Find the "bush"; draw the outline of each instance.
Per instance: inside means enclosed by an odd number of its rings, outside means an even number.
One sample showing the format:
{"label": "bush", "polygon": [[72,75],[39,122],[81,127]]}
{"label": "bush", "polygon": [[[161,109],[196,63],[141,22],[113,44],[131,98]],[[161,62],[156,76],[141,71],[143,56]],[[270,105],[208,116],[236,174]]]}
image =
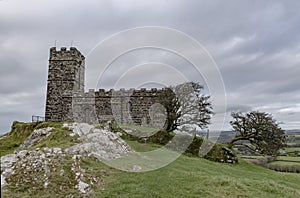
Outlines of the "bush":
{"label": "bush", "polygon": [[272,162],[272,161],[276,160],[276,157],[269,156],[265,156],[267,157],[264,157],[252,160],[251,161],[253,164],[264,167],[267,167],[268,163]]}
{"label": "bush", "polygon": [[300,165],[289,165],[273,164],[268,164],[267,163],[266,168],[268,168],[272,170],[283,172],[299,173],[300,173]]}
{"label": "bush", "polygon": [[[199,148],[200,148],[203,142],[203,138],[197,136],[193,137],[192,142],[191,139],[192,137],[188,135],[178,135],[170,141],[172,141],[172,144],[168,147],[171,149],[177,151],[184,151],[184,153],[190,156],[198,156],[199,152]],[[186,145],[190,145],[187,147],[186,149]]]}
{"label": "bush", "polygon": [[146,138],[139,138],[139,140],[137,141],[142,142],[153,143],[158,144],[165,145],[176,135],[172,132],[169,132],[165,130],[161,130],[156,133]]}
{"label": "bush", "polygon": [[[120,137],[125,140],[135,141],[139,140],[139,138],[135,136],[128,133],[124,130],[114,121],[109,121],[108,123],[109,129],[111,132],[116,133],[121,133],[121,136]],[[103,126],[104,129],[105,127],[102,122],[101,126],[102,124]]]}
{"label": "bush", "polygon": [[232,163],[236,163],[238,162],[238,158],[237,157],[232,150],[231,150],[223,145],[216,143],[213,147],[204,157],[206,159],[210,159],[208,160],[219,162]]}
{"label": "bush", "polygon": [[[121,138],[126,140],[137,141],[143,143],[151,143],[163,145],[168,145],[169,149],[180,152],[184,152],[185,155],[190,156],[194,156],[199,157],[199,150],[203,142],[203,138],[199,136],[194,136],[194,137],[187,135],[175,135],[175,133],[166,131],[167,130],[161,130],[154,134],[148,137],[140,137],[130,134],[125,131],[115,122],[109,122],[109,127],[112,132],[117,133],[122,133]],[[232,150],[228,149],[228,148],[221,144],[215,143],[211,150],[204,156],[204,158],[212,161],[228,163],[237,163],[238,159]],[[167,144],[171,141],[172,144]],[[186,149],[186,145],[190,145],[187,147]],[[192,142],[191,140],[192,137]]]}
{"label": "bush", "polygon": [[203,142],[203,138],[196,136],[195,136],[192,142],[187,149],[186,152],[187,153],[191,154],[195,156],[198,156],[199,152],[199,150]]}
{"label": "bush", "polygon": [[[160,130],[156,133],[148,137],[139,137],[138,135],[134,135],[134,131],[133,134],[128,133],[122,128],[114,121],[110,121],[112,122],[108,122],[109,127],[110,131],[114,132],[115,133],[120,133],[122,134],[120,137],[125,140],[136,141],[143,143],[152,143],[165,145],[166,144],[173,138],[175,134],[171,132],[169,132],[165,130]],[[139,134],[138,132],[137,134]]]}
{"label": "bush", "polygon": [[[188,156],[194,156],[199,157],[199,155],[200,149],[204,141],[202,137],[196,136],[193,139],[191,143],[190,141],[191,136],[183,135],[177,135],[176,138],[171,139],[172,143],[169,147],[170,149],[181,152],[184,151],[184,154]],[[204,158],[212,161],[228,163],[237,163],[238,159],[232,150],[228,149],[228,148],[221,144],[215,143],[211,149],[204,157]],[[184,147],[189,144],[190,145],[186,148]]]}
{"label": "bush", "polygon": [[260,158],[253,160],[251,160],[252,163],[269,169],[281,172],[287,172],[296,173],[300,173],[300,165],[287,165],[272,163],[270,163],[276,160],[276,158],[274,157],[268,156],[266,157]]}

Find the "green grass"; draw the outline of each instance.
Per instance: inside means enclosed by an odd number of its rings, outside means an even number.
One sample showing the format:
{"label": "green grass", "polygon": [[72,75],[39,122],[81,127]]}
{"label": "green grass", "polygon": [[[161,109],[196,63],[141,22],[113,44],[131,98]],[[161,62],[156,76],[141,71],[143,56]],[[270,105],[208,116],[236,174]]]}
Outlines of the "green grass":
{"label": "green grass", "polygon": [[0,140],[0,156],[6,155],[11,153],[21,145],[27,137],[31,134],[35,127],[37,127],[38,123],[30,123],[14,122],[12,126],[11,132],[4,134]]}
{"label": "green grass", "polygon": [[274,161],[268,164],[276,164],[289,166],[296,165],[300,166],[300,161],[298,162],[283,161]]}
{"label": "green grass", "polygon": [[126,141],[131,147],[132,148],[136,151],[139,152],[143,152],[152,151],[156,149],[160,148],[164,145],[160,145],[151,143],[140,143],[136,141],[134,141],[126,140]]}
{"label": "green grass", "polygon": [[78,138],[79,137],[78,135],[70,136],[71,131],[69,129],[65,128],[55,128],[51,130],[51,135],[45,140],[41,142],[30,148],[32,150],[36,148],[49,147],[59,147],[63,149],[64,149],[76,144],[77,143],[79,143]]}
{"label": "green grass", "polygon": [[280,156],[276,158],[278,159],[276,160],[271,162],[266,165],[266,167],[270,168],[270,169],[283,172],[300,173],[300,157],[281,156]]}
{"label": "green grass", "polygon": [[[88,197],[186,197],[276,197],[300,197],[300,192],[299,188],[300,182],[300,174],[285,173],[277,172],[253,165],[243,160],[238,164],[235,165],[218,163],[199,158],[185,156],[183,155],[172,163],[160,169],[148,172],[136,173],[125,172],[111,168],[93,158],[83,159],[80,166],[86,170],[86,175],[102,179],[98,183],[94,182],[93,186],[94,192]],[[66,189],[59,192],[59,185],[67,186],[69,185],[74,186],[74,182],[68,183],[65,177],[61,178],[56,173],[52,173],[57,176],[56,183],[52,183],[50,188],[45,190],[39,189],[34,191],[35,195],[25,190],[31,188],[29,183],[25,186],[19,186],[15,188],[13,193],[7,194],[3,197],[48,197],[59,196],[63,197],[71,193],[77,193],[74,191]],[[148,145],[146,149],[155,149],[154,145]],[[70,167],[67,162],[64,166]]]}
{"label": "green grass", "polygon": [[298,143],[292,142],[288,142],[286,143],[287,145],[292,147],[296,145]]}
{"label": "green grass", "polygon": [[241,158],[250,159],[257,159],[264,158],[264,156],[257,155],[253,155],[245,156],[247,155],[243,156],[245,155],[241,156]]}
{"label": "green grass", "polygon": [[286,156],[280,156],[276,159],[278,160],[289,161],[295,161],[300,162],[300,157],[296,157]]}
{"label": "green grass", "polygon": [[300,192],[299,188],[300,182],[300,174],[281,173],[256,166],[242,160],[240,164],[236,165],[222,164],[194,157],[181,156],[174,162],[160,169],[148,172],[138,173],[134,173],[124,172],[109,168],[99,162],[89,160],[84,163],[83,167],[87,166],[99,171],[105,169],[109,176],[105,176],[103,185],[96,187],[97,191],[93,195],[93,197],[236,197],[240,196],[255,197],[300,197]]}
{"label": "green grass", "polygon": [[77,137],[79,136],[72,136],[74,137],[69,136],[70,130],[66,129],[67,128],[62,128],[62,123],[46,122],[41,123],[33,122],[35,123],[30,123],[14,122],[11,131],[3,136],[0,140],[0,157],[14,152],[34,130],[49,127],[53,127],[52,134],[44,141],[39,143],[30,149],[33,149],[39,147],[57,147],[66,148],[76,143]]}
{"label": "green grass", "polygon": [[76,144],[77,143],[79,143],[78,139],[78,135],[72,136],[68,135],[70,134],[70,131],[67,129],[61,128],[63,129],[57,128],[59,129],[55,128],[56,129],[51,130],[51,135],[45,140],[37,144],[30,148],[30,150],[33,150],[37,148],[50,147],[59,147],[63,149],[67,148]]}
{"label": "green grass", "polygon": [[123,129],[128,130],[132,130],[132,133],[130,134],[137,134],[137,136],[147,136],[147,137],[154,134],[160,130],[161,129],[156,128],[140,126],[136,125],[120,124],[119,127],[121,127]]}
{"label": "green grass", "polygon": [[284,148],[284,151],[287,152],[294,152],[296,151],[300,152],[300,147],[291,147],[287,148]]}
{"label": "green grass", "polygon": [[[12,182],[12,185],[6,186],[1,190],[1,197],[5,198],[18,197],[26,197],[37,198],[44,197],[42,198],[62,197],[66,197],[72,195],[79,198],[79,191],[73,187],[77,184],[75,178],[75,174],[71,171],[72,163],[73,162],[70,156],[68,156],[59,163],[49,166],[53,169],[48,174],[49,184],[48,188],[43,188],[44,182],[43,178],[43,173],[35,171],[32,171],[29,175],[25,175],[26,179],[25,181],[24,178],[23,169],[18,169],[19,172],[15,172],[10,178],[10,182]],[[64,169],[64,176],[60,176],[60,170]],[[9,189],[9,193],[5,191]],[[53,166],[56,168],[51,167]]]}
{"label": "green grass", "polygon": [[[239,164],[229,164],[213,162],[200,158],[181,155],[178,159],[164,167],[152,171],[135,173],[122,171],[112,168],[93,158],[87,158],[82,160],[81,167],[86,170],[85,174],[89,177],[100,178],[100,182],[94,182],[93,185],[94,192],[88,197],[195,197],[289,197],[300,197],[300,174],[278,172],[257,166],[241,159]],[[69,194],[74,194],[77,196],[76,192],[71,189],[68,190],[68,186],[74,186],[73,175],[68,171],[64,177],[59,177],[59,170],[65,165],[64,169],[70,168],[72,160],[68,158],[59,165],[53,173],[54,183],[47,189],[40,188],[30,192],[33,184],[29,182],[23,185],[13,187],[12,192],[5,194],[5,197],[64,197]],[[5,152],[11,152],[17,147],[10,147],[13,145],[18,145],[35,129],[46,126],[50,126],[52,124],[43,123],[39,125],[15,126],[8,138],[0,140],[0,149],[6,148]],[[67,147],[73,144],[75,140],[66,136],[70,133],[67,129],[61,128],[61,123],[57,124],[53,122],[55,132],[46,141],[39,143],[38,147],[51,146]],[[136,141],[127,141],[137,152],[145,152],[159,149],[161,145],[140,143]],[[61,183],[65,188],[60,190]],[[156,163],[152,161],[148,163]],[[2,194],[6,193],[2,190]]]}
{"label": "green grass", "polygon": [[[82,166],[86,168],[90,167],[95,171],[101,173],[104,169],[107,174],[103,177],[104,183],[98,186],[94,186],[96,190],[91,197],[239,197],[300,197],[300,192],[299,188],[300,182],[300,174],[285,173],[277,172],[251,164],[244,160],[240,160],[240,163],[235,165],[218,163],[199,158],[182,155],[172,163],[160,169],[148,172],[134,173],[126,172],[107,167],[107,166],[96,160],[85,159]],[[133,141],[128,141],[129,144],[140,152],[150,151],[159,148],[154,144],[144,144]]]}

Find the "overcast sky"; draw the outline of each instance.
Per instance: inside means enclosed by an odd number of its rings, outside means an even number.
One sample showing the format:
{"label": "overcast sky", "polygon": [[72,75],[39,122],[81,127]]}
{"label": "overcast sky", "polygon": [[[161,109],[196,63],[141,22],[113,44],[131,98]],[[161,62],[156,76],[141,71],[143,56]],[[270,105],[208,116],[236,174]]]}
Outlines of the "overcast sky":
{"label": "overcast sky", "polygon": [[[192,1],[160,0],[143,1],[123,0],[66,1],[58,0],[45,1],[35,0],[1,0],[0,5],[0,133],[9,131],[11,124],[14,120],[25,121],[31,121],[31,115],[44,115],[49,48],[54,46],[55,40],[58,48],[63,46],[70,47],[71,41],[86,56],[104,39],[122,30],[144,26],[161,26],[176,29],[194,38],[206,48],[218,66],[223,78],[227,95],[227,112],[258,110],[269,112],[280,122],[283,129],[289,129],[300,128],[300,11],[300,1],[259,1],[241,1],[237,0],[225,1],[204,1],[196,0]],[[186,65],[183,61],[173,54],[152,49],[132,53],[122,59],[119,64],[126,62],[127,66],[141,63],[140,60],[162,62],[173,65]],[[115,67],[107,72],[106,81],[102,86],[109,89],[110,81],[118,70],[118,61]],[[95,88],[89,84],[88,79],[92,79],[93,69],[86,65],[86,76],[88,88]],[[183,69],[188,73],[194,73],[190,70]]]}

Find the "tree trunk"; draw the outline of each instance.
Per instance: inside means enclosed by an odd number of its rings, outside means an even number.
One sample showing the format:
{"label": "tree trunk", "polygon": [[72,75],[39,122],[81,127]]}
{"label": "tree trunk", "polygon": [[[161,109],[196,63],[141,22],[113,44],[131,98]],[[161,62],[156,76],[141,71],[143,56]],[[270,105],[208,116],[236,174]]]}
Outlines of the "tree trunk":
{"label": "tree trunk", "polygon": [[239,140],[247,140],[250,138],[242,137],[235,137],[232,141],[231,139],[231,143],[230,141],[227,146],[228,146],[228,148],[232,149],[233,145],[234,147],[234,142],[238,141]]}

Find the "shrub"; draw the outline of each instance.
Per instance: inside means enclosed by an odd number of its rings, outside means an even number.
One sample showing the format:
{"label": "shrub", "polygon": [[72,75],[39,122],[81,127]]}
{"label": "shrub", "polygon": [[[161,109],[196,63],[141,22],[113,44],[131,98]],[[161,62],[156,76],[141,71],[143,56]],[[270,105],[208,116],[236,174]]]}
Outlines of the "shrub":
{"label": "shrub", "polygon": [[[172,143],[169,147],[171,149],[177,151],[184,151],[184,154],[190,156],[194,156],[199,157],[199,155],[200,149],[204,141],[202,137],[196,136],[193,139],[191,143],[190,141],[191,136],[183,135],[177,135],[176,138],[171,139]],[[212,161],[230,163],[237,163],[238,159],[233,151],[221,144],[215,143],[211,149],[204,157],[204,158]],[[186,148],[184,147],[189,144],[190,145]]]}
{"label": "shrub", "polygon": [[252,163],[259,166],[266,167],[267,167],[268,163],[272,162],[272,161],[276,160],[276,157],[268,156],[264,157],[251,160]]}
{"label": "shrub", "polygon": [[189,153],[195,156],[198,156],[199,152],[199,150],[203,142],[203,138],[196,136],[195,136],[192,142],[189,146],[186,151],[186,153]]}
{"label": "shrub", "polygon": [[138,142],[144,142],[151,143],[160,144],[164,145],[168,143],[175,135],[173,132],[169,132],[165,130],[161,130],[156,133],[146,138],[139,138]]}
{"label": "shrub", "polygon": [[[117,133],[122,133],[121,138],[126,140],[137,141],[143,143],[151,143],[163,145],[167,145],[169,149],[180,152],[184,152],[185,155],[199,157],[199,150],[203,142],[203,138],[199,136],[194,136],[194,137],[187,135],[175,135],[175,133],[166,131],[167,130],[161,130],[154,134],[148,137],[139,137],[128,133],[124,130],[115,122],[109,122],[109,127],[112,132]],[[236,163],[239,161],[233,151],[221,144],[215,143],[211,150],[203,158],[210,160],[218,162],[232,163]],[[167,144],[171,141],[171,144]],[[189,146],[186,148],[187,144]]]}
{"label": "shrub", "polygon": [[300,173],[300,165],[289,165],[273,164],[268,164],[267,163],[266,168],[268,168],[272,170],[283,172],[299,173]]}
{"label": "shrub", "polygon": [[[135,141],[139,140],[139,138],[135,136],[128,133],[124,130],[114,121],[110,121],[106,124],[108,124],[109,128],[110,131],[114,133],[121,133],[121,136],[120,137],[125,140],[128,140]],[[105,128],[105,126],[102,127]]]}
{"label": "shrub", "polygon": [[233,151],[221,144],[216,143],[213,147],[204,157],[206,159],[210,159],[208,160],[219,162],[232,163],[236,163],[238,162],[238,158],[237,157],[234,153]]}

